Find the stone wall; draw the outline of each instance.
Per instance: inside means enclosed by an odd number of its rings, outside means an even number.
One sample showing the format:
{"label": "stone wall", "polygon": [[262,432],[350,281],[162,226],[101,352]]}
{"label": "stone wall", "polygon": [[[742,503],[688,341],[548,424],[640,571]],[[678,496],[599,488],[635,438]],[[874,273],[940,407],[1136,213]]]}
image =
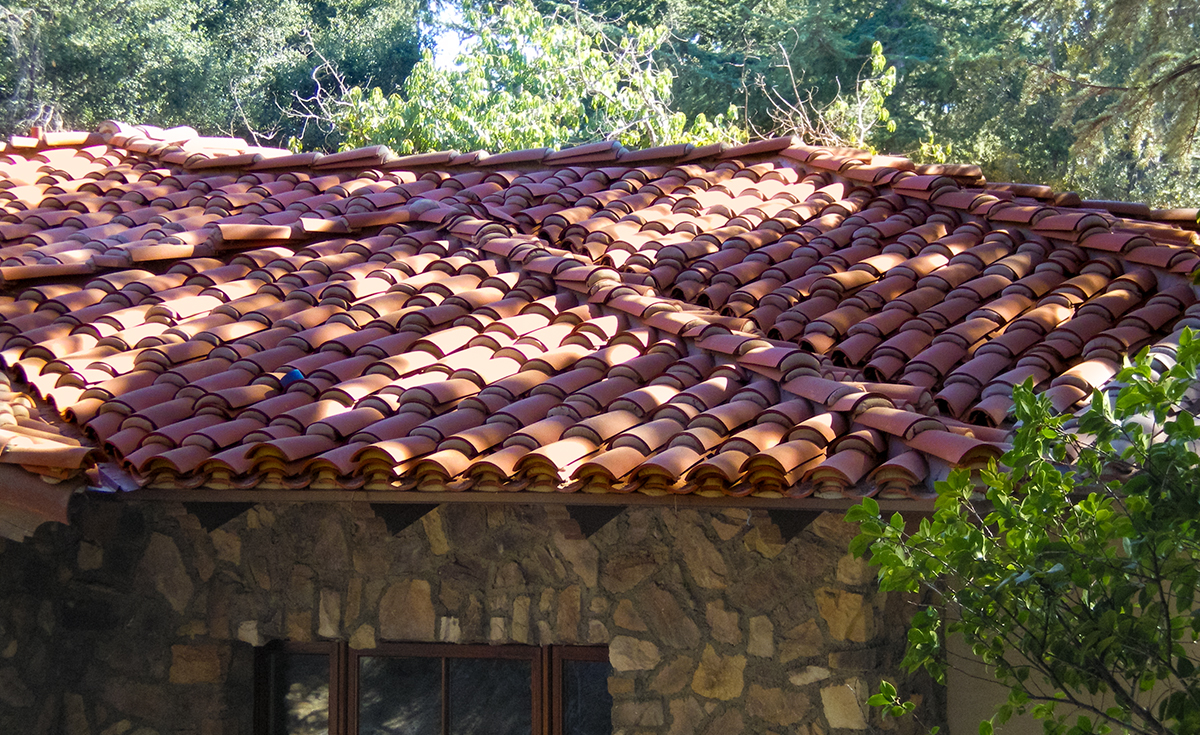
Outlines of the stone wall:
{"label": "stone wall", "polygon": [[611,652],[614,733],[636,734],[849,733],[878,729],[915,732],[917,723],[883,720],[860,704],[884,675],[924,699],[922,726],[936,724],[944,707],[940,690],[898,672],[908,601],[873,591],[871,569],[844,553],[852,530],[827,513],[787,543],[764,513],[630,507],[585,540],[561,507],[445,504],[394,536],[366,504],[259,505],[209,533],[179,503],[138,504],[91,499],[71,527],[46,524],[25,544],[7,543],[0,551],[0,732],[137,735],[250,733],[253,647],[274,639],[347,640],[358,649],[393,640],[541,644],[608,644]]}

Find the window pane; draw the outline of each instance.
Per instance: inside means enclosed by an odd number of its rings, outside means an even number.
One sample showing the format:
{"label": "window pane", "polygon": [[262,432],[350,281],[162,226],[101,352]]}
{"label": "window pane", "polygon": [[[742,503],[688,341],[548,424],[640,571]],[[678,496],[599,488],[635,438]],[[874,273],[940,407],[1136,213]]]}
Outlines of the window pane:
{"label": "window pane", "polygon": [[450,659],[450,735],[530,735],[532,731],[532,664],[527,660],[495,659],[457,659]]}
{"label": "window pane", "polygon": [[321,654],[274,653],[270,655],[268,722],[268,734],[273,735],[327,735],[329,718],[329,656]]}
{"label": "window pane", "polygon": [[608,690],[608,678],[611,672],[610,664],[606,662],[564,660],[562,685],[563,729],[564,735],[610,735],[612,731],[611,720],[612,698]]}
{"label": "window pane", "polygon": [[362,657],[359,661],[359,735],[439,735],[441,731],[441,658]]}

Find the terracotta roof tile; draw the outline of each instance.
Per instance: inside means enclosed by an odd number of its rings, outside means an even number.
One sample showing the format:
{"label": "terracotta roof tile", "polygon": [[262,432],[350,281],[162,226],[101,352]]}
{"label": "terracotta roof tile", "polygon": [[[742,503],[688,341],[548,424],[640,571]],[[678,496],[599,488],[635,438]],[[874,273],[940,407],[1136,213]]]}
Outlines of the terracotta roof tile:
{"label": "terracotta roof tile", "polygon": [[[241,141],[109,126],[103,133],[37,138],[0,161],[0,272],[8,293],[0,308],[0,359],[69,421],[79,422],[142,486],[199,488],[344,488],[399,491],[559,491],[732,496],[925,498],[948,466],[977,467],[1003,453],[1012,386],[1029,378],[1063,411],[1076,408],[1114,375],[1121,356],[1151,343],[1166,351],[1197,296],[1184,277],[1200,260],[1192,217],[1119,203],[1080,202],[1040,186],[986,183],[975,166],[916,167],[905,159],[770,140],[739,146],[674,146],[631,153],[607,142],[573,149],[396,157],[377,147],[325,156],[253,149]],[[84,447],[49,451],[36,444],[19,458],[56,474],[95,455]]]}

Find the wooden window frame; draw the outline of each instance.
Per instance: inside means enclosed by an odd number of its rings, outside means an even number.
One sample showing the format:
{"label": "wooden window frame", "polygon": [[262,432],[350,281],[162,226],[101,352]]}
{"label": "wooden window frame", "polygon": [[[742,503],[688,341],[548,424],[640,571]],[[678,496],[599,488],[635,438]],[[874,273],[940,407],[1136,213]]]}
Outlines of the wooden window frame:
{"label": "wooden window frame", "polygon": [[255,662],[255,732],[266,733],[270,723],[271,693],[271,656],[278,654],[323,654],[329,657],[329,735],[358,735],[359,659],[373,657],[405,657],[438,658],[442,660],[442,735],[449,732],[448,660],[456,658],[526,660],[531,664],[532,734],[537,735],[563,735],[563,685],[564,661],[609,662],[608,647],[550,645],[546,646],[422,643],[385,643],[371,649],[352,649],[343,641],[303,643],[277,640],[261,648]]}

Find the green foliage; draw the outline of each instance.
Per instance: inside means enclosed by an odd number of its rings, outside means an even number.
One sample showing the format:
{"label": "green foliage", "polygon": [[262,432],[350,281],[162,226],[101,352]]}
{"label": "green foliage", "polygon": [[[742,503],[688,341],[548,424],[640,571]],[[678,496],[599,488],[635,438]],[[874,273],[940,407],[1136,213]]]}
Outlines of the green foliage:
{"label": "green foliage", "polygon": [[165,125],[187,124],[209,132],[234,132],[283,141],[288,135],[303,135],[303,119],[296,118],[294,92],[306,97],[315,89],[314,70],[329,61],[352,83],[372,81],[392,88],[403,80],[417,58],[420,41],[417,22],[424,8],[423,0],[352,0],[336,3],[285,0],[263,4],[244,0],[11,0],[0,9],[6,32],[0,42],[0,132],[10,133],[32,124],[90,129],[110,118]]}
{"label": "green foliage", "polygon": [[[1116,730],[1137,733],[1200,733],[1199,607],[1195,604],[1200,575],[1200,460],[1194,452],[1200,429],[1191,410],[1200,355],[1200,342],[1185,328],[1174,356],[1143,353],[1117,375],[1123,386],[1114,398],[1096,391],[1089,410],[1069,432],[1072,417],[1058,415],[1027,384],[1014,392],[1020,428],[1002,464],[983,471],[980,485],[963,469],[939,484],[935,513],[909,535],[899,514],[884,520],[877,503],[869,498],[850,510],[846,519],[861,524],[851,549],[860,555],[870,550],[883,590],[933,591],[941,603],[921,608],[913,617],[904,665],[912,670],[923,667],[941,681],[948,667],[943,636],[959,635],[1011,693],[980,733],[1018,713],[1032,713],[1050,735],[1078,735]],[[875,700],[880,707],[904,706],[893,694]]]}
{"label": "green foliage", "polygon": [[702,143],[744,139],[733,105],[710,121],[703,113],[691,118],[670,108],[672,72],[658,67],[653,56],[666,37],[666,29],[631,26],[610,38],[587,17],[564,18],[543,16],[528,0],[518,0],[500,6],[466,7],[463,14],[473,37],[449,68],[437,68],[429,51],[414,68],[401,94],[385,94],[381,88],[351,88],[334,115],[334,123],[344,134],[346,147],[382,143],[404,153],[446,149],[499,151],[548,146],[562,147],[590,140],[613,139],[633,148],[684,142]]}

